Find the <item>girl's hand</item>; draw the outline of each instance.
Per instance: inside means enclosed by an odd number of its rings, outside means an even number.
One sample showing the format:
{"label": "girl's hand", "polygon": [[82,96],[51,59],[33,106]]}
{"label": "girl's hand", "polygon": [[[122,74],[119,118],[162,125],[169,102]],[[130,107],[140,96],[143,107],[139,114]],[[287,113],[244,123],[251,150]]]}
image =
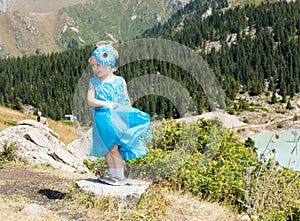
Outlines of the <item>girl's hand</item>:
{"label": "girl's hand", "polygon": [[110,108],[114,109],[117,105],[115,102],[107,102],[107,105],[106,106]]}

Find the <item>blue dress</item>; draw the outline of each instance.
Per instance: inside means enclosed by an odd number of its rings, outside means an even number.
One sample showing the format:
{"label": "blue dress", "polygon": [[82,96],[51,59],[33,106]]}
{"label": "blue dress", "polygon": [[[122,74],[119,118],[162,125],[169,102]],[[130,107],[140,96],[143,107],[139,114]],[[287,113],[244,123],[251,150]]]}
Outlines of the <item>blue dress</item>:
{"label": "blue dress", "polygon": [[91,151],[91,156],[101,157],[106,155],[116,144],[119,146],[119,150],[123,160],[129,160],[142,157],[146,155],[148,150],[146,145],[152,138],[150,122],[150,115],[136,108],[131,107],[129,98],[125,93],[125,88],[126,84],[124,79],[119,76],[114,76],[113,82],[103,82],[97,77],[92,77],[90,81],[94,87],[95,91],[95,98],[99,100],[113,102],[117,103],[117,107],[113,109],[106,107],[92,107],[93,115],[93,130],[92,128],[93,143]]}

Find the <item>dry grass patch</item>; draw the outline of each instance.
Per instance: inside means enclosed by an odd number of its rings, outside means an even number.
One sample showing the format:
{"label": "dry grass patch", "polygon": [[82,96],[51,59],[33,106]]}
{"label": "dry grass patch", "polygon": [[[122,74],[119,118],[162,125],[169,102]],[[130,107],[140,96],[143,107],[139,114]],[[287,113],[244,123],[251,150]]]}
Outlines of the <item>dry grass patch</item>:
{"label": "dry grass patch", "polygon": [[[18,111],[10,109],[10,108],[0,106],[0,131],[4,130],[4,129],[12,126],[18,122],[26,119],[35,120],[36,120],[36,116],[22,113]],[[60,138],[60,140],[66,144],[67,144],[76,139],[79,138],[76,134],[75,131],[75,127],[66,124],[61,122],[56,121],[49,119],[47,119],[50,128],[54,131],[59,134]]]}
{"label": "dry grass patch", "polygon": [[86,2],[88,0],[63,0],[65,1],[57,0],[50,0],[52,1],[44,0],[17,0],[13,7],[13,10],[16,10],[24,12],[36,12],[43,13],[52,11],[56,11],[64,7],[69,7],[76,4],[81,4]]}
{"label": "dry grass patch", "polygon": [[19,220],[26,221],[30,221],[34,220],[39,221],[46,221],[44,220],[51,221],[55,221],[66,220],[61,218],[52,211],[47,209],[44,209],[44,213],[43,215],[39,215],[31,214],[27,212],[23,212],[24,205],[31,203],[29,202],[31,201],[27,198],[19,195],[10,195],[10,197],[0,195],[0,220],[11,221],[15,221]]}
{"label": "dry grass patch", "polygon": [[216,203],[212,203],[204,201],[190,194],[180,194],[175,192],[171,192],[173,193],[166,194],[166,199],[170,201],[171,205],[167,212],[167,220],[180,221],[220,221],[231,221],[235,220],[235,215],[224,207],[219,205]]}
{"label": "dry grass patch", "polygon": [[[224,220],[229,221],[233,220],[234,215],[229,212],[218,204],[205,202],[194,196],[189,194],[180,194],[175,192],[171,192],[160,184],[152,184],[148,191],[142,197],[139,203],[133,208],[124,208],[122,199],[103,196],[96,196],[78,189],[75,185],[76,180],[94,176],[92,175],[71,173],[45,166],[35,166],[12,162],[5,165],[0,171],[0,201],[0,220],[26,220],[43,220],[47,221],[66,220],[82,220],[86,221],[101,220],[159,220],[182,221],[186,220],[191,221],[195,220],[199,221],[203,220],[207,221]],[[41,206],[46,211],[42,215],[36,216],[21,211],[26,204],[36,204]],[[40,194],[40,189],[44,189],[57,190],[66,194],[65,198],[61,199],[50,199]]]}
{"label": "dry grass patch", "polygon": [[68,125],[61,122],[54,121],[52,120],[48,120],[49,126],[52,130],[59,134],[60,138],[60,139],[63,143],[67,144],[79,138],[76,134],[75,127],[73,126]]}

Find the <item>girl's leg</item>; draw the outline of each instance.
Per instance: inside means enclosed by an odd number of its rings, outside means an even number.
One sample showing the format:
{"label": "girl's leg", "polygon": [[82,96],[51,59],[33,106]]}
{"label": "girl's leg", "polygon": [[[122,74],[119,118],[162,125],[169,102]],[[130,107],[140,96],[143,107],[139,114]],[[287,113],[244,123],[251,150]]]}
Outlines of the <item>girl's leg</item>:
{"label": "girl's leg", "polygon": [[121,155],[118,148],[118,145],[115,145],[112,149],[105,157],[110,171],[110,175],[119,179],[120,180],[124,180],[124,163]]}

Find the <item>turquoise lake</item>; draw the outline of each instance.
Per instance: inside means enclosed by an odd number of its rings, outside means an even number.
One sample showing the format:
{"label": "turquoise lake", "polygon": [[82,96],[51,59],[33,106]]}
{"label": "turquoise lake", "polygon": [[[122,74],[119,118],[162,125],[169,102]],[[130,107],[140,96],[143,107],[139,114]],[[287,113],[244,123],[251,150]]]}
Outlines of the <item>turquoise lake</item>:
{"label": "turquoise lake", "polygon": [[[300,172],[300,141],[298,138],[300,135],[300,130],[282,130],[284,131],[270,132],[263,132],[248,136],[243,138],[244,141],[249,137],[255,141],[255,146],[258,150],[257,151],[259,155],[266,149],[265,154],[265,158],[270,158],[274,157],[274,152],[273,154],[271,150],[275,148],[276,149],[275,160],[279,162],[281,166],[295,170]],[[295,151],[291,154],[292,150],[296,147]]]}

